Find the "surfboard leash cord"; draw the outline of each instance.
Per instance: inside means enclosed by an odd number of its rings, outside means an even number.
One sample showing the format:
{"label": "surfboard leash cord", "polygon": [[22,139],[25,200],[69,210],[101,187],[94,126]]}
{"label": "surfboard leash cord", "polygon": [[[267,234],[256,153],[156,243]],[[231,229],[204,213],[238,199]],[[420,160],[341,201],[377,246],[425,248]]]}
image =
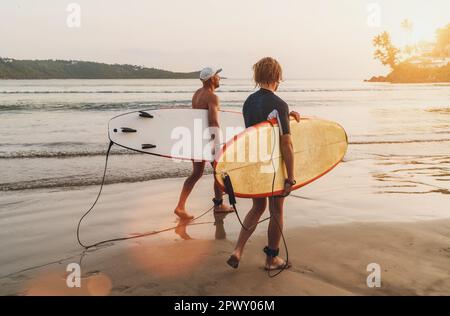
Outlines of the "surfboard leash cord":
{"label": "surfboard leash cord", "polygon": [[78,243],[83,247],[87,249],[92,247],[95,245],[86,245],[81,242],[79,233],[80,227],[82,221],[92,210],[98,201],[102,192],[105,180],[108,162],[110,151],[114,143],[110,140],[106,154],[105,164],[103,173],[102,180],[99,191],[95,200],[91,207],[83,214],[78,223],[77,228],[76,234]]}
{"label": "surfboard leash cord", "polygon": [[[111,149],[115,142],[110,141],[106,154],[104,170],[103,171],[102,179],[99,191],[94,202],[91,206],[82,216],[78,222],[77,227],[76,234],[79,245],[86,249],[92,248],[109,242],[121,241],[145,237],[148,236],[176,229],[177,226],[172,227],[158,231],[154,231],[147,233],[131,236],[108,239],[89,245],[83,243],[80,238],[80,227],[83,220],[93,209],[97,203],[101,195],[105,181],[109,157]],[[274,219],[280,231],[286,252],[286,263],[288,263],[289,257],[287,244],[280,224],[271,214],[266,218],[257,222],[256,224],[250,227],[245,227],[238,213],[236,205],[236,201],[232,187],[231,181],[228,176],[230,189],[227,189],[228,194],[230,203],[232,205],[241,227],[245,230],[249,230],[261,223],[272,218]],[[273,156],[275,148],[275,140],[274,142],[271,155],[271,160],[274,173],[272,181],[272,192],[270,202],[273,203],[274,185],[276,174],[276,169],[273,160]],[[214,205],[202,214],[191,220],[194,221],[205,215],[209,212],[214,209]],[[286,268],[284,267],[271,276],[269,269],[268,273],[269,277],[274,277],[283,272]],[[275,128],[270,121],[274,135],[274,140],[276,136]],[[201,224],[206,224],[204,223],[192,223],[185,226],[189,226]],[[269,211],[270,213],[270,206]]]}
{"label": "surfboard leash cord", "polygon": [[[140,238],[172,230],[176,229],[179,225],[156,231],[131,236],[114,238],[105,240],[88,245],[83,243],[80,238],[80,227],[81,223],[86,216],[92,211],[99,199],[101,195],[105,181],[107,169],[108,161],[111,149],[115,142],[110,141],[106,154],[105,163],[102,179],[99,191],[94,202],[91,206],[82,216],[78,222],[77,227],[76,234],[79,245],[86,249],[92,248],[109,242],[121,241],[133,239]],[[201,214],[193,219],[192,218],[192,222],[202,217],[214,209],[214,206],[205,211]],[[186,224],[186,226],[190,226],[202,224],[212,223],[214,222],[204,222],[200,223],[194,223]]]}

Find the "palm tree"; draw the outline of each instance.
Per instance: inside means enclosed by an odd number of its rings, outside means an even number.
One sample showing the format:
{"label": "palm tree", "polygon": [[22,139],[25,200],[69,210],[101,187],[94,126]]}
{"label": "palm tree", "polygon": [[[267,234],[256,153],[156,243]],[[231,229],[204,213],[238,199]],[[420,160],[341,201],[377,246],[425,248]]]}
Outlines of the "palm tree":
{"label": "palm tree", "polygon": [[399,60],[398,56],[401,51],[392,44],[390,36],[388,32],[384,31],[384,32],[378,35],[373,38],[373,44],[376,49],[374,53],[374,58],[380,60],[383,65],[387,65],[393,70],[397,65]]}
{"label": "palm tree", "polygon": [[409,57],[413,54],[416,49],[415,45],[412,44],[412,36],[413,24],[410,20],[406,19],[401,22],[401,26],[404,31],[405,31],[406,35],[406,43],[404,51],[407,56]]}

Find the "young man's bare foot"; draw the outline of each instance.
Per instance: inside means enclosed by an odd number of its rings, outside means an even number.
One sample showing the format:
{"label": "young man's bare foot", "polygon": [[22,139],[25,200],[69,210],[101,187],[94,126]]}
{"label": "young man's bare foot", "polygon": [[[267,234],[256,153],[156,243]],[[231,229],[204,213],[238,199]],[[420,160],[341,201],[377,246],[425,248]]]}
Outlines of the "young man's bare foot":
{"label": "young man's bare foot", "polygon": [[290,262],[287,262],[281,258],[277,256],[275,257],[267,257],[266,259],[265,270],[272,271],[272,270],[276,270],[287,269],[291,267],[291,266]]}
{"label": "young man's bare foot", "polygon": [[240,259],[240,254],[235,251],[229,258],[227,261],[227,264],[233,268],[236,269],[238,268]]}
{"label": "young man's bare foot", "polygon": [[181,219],[187,220],[191,220],[195,217],[187,213],[184,209],[176,208],[174,211],[175,214]]}
{"label": "young man's bare foot", "polygon": [[234,212],[234,209],[230,206],[222,203],[222,204],[214,206],[214,212],[217,213],[229,213]]}

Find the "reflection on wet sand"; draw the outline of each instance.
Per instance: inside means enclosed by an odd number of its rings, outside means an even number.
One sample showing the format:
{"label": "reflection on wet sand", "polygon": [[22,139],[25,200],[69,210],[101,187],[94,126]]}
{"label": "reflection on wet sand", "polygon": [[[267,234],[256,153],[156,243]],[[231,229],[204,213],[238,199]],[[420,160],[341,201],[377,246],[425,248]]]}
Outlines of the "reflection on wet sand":
{"label": "reflection on wet sand", "polygon": [[43,273],[30,280],[25,283],[25,286],[21,294],[28,296],[65,296],[69,295],[74,296],[105,296],[110,294],[112,287],[112,282],[110,277],[106,274],[99,271],[93,271],[87,273],[81,277],[81,284],[86,285],[79,287],[68,287],[67,283],[68,273],[60,271],[52,271],[54,272]]}
{"label": "reflection on wet sand", "polygon": [[175,229],[175,233],[181,237],[182,239],[187,240],[192,239],[188,233],[186,232],[186,228],[190,221],[192,220],[188,219],[179,219],[178,223]]}
{"label": "reflection on wet sand", "polygon": [[[149,243],[144,243],[138,247],[133,247],[129,249],[129,255],[136,264],[143,270],[150,275],[157,276],[158,278],[169,279],[188,275],[203,265],[205,256],[210,256],[210,249],[214,247],[214,239],[222,240],[226,238],[226,233],[224,223],[224,219],[229,213],[214,213],[214,222],[207,222],[197,223],[191,220],[179,219],[177,225],[174,229],[175,234],[184,240],[190,240],[179,247],[178,243],[170,243],[165,245]],[[201,223],[215,226],[214,234],[214,238],[203,238],[197,239],[189,234],[188,231],[193,226],[197,226]],[[157,261],[153,256],[157,253]],[[176,258],[181,260],[172,260]]]}
{"label": "reflection on wet sand", "polygon": [[441,114],[445,114],[450,115],[450,108],[448,107],[445,107],[441,108],[434,108],[426,110],[429,112],[432,112]]}
{"label": "reflection on wet sand", "polygon": [[[388,193],[413,194],[422,194],[433,193],[450,194],[449,188],[443,186],[446,181],[450,181],[450,156],[443,155],[431,156],[421,156],[381,155],[377,155],[376,160],[376,165],[383,165],[383,172],[373,172],[372,176],[380,184],[376,187],[379,188],[378,194]],[[403,190],[391,190],[391,188],[403,188]]]}
{"label": "reflection on wet sand", "polygon": [[[226,233],[224,225],[224,220],[226,216],[231,213],[216,213],[215,211],[214,216],[214,221],[213,225],[215,226],[215,239],[217,240],[221,240],[226,239]],[[187,219],[179,219],[178,223],[174,231],[179,236],[184,240],[194,239],[187,233],[187,226],[191,226],[193,224],[191,220]]]}
{"label": "reflection on wet sand", "polygon": [[214,218],[215,220],[214,225],[216,229],[215,230],[215,239],[217,240],[221,240],[226,239],[226,233],[224,225],[224,220],[227,215],[231,213],[214,213]]}

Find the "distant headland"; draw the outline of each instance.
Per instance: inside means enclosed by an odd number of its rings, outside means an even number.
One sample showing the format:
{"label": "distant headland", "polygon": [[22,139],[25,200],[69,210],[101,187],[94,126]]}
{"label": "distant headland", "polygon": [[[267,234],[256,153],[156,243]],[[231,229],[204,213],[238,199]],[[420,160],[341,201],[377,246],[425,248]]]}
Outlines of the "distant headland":
{"label": "distant headland", "polygon": [[71,60],[19,60],[8,58],[0,58],[0,79],[188,79],[199,78],[199,72],[174,72],[153,68],[148,68],[141,66],[122,64],[110,64],[94,62]]}
{"label": "distant headland", "polygon": [[[390,33],[384,32],[374,37],[373,42],[375,49],[374,58],[379,60],[383,65],[388,66],[391,70],[387,76],[374,76],[370,79],[364,81],[373,82],[410,83],[431,83],[450,82],[450,23],[444,27],[436,30],[436,42],[431,42],[421,41],[419,43],[408,45],[403,48],[398,48],[392,43]],[[414,25],[410,21],[404,20],[401,25],[404,30],[406,35],[412,31]]]}

